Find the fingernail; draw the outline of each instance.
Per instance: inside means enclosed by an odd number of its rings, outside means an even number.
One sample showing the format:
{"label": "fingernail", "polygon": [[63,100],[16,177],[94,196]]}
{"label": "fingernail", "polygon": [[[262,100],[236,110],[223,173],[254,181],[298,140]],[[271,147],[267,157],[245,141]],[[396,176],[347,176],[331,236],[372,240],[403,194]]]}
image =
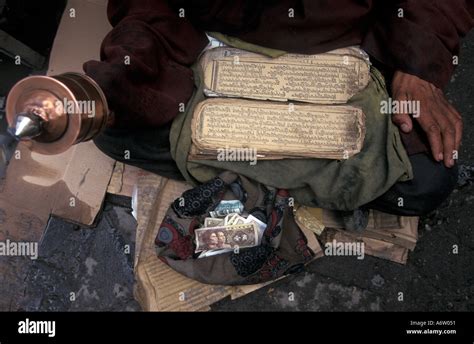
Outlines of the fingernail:
{"label": "fingernail", "polygon": [[408,124],[404,123],[401,125],[401,127],[402,131],[406,133],[409,131],[409,127]]}
{"label": "fingernail", "polygon": [[443,153],[439,153],[438,157],[438,161],[442,161],[444,158],[444,157]]}

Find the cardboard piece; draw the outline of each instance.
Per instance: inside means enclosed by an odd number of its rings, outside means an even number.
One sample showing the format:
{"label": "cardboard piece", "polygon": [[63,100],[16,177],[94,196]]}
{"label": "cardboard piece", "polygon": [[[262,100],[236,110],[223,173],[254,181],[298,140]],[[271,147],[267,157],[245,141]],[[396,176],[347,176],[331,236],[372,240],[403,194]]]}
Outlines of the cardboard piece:
{"label": "cardboard piece", "polygon": [[343,218],[336,212],[324,209],[301,206],[297,206],[295,212],[295,218],[300,228],[316,233],[323,244],[326,245],[334,240],[346,243],[365,242],[365,254],[393,261],[398,263],[405,264],[408,256],[408,251],[414,250],[418,237],[418,217],[405,217],[388,214],[370,209],[368,225],[366,229],[360,232],[356,232],[345,230]]}
{"label": "cardboard piece", "polygon": [[303,206],[296,206],[294,212],[295,220],[299,227],[303,229],[309,230],[317,235],[321,234],[325,227],[322,220],[323,216],[323,209]]}
{"label": "cardboard piece", "polygon": [[[159,204],[154,202],[160,202],[159,197],[165,197],[161,194],[166,191],[170,191],[170,185],[168,185],[168,190],[164,190],[164,187],[169,179],[140,170],[139,174],[137,177],[137,220],[136,245],[135,250],[136,254],[135,261],[136,266],[140,258],[141,260],[148,256],[156,256],[154,248],[154,237],[148,235],[150,230],[154,231],[154,222],[158,221],[157,217],[163,218],[167,209],[164,205],[160,213]],[[179,191],[175,190],[169,197],[171,202]],[[145,236],[147,234],[147,240],[152,241],[152,245],[144,244]]]}
{"label": "cardboard piece", "polygon": [[376,239],[384,241],[393,243],[412,251],[415,249],[418,238],[418,227],[419,217],[401,217],[401,226],[398,228],[390,228],[379,230],[369,229],[365,232],[365,236],[369,238]]}
{"label": "cardboard piece", "polygon": [[93,59],[100,60],[100,47],[103,39],[112,28],[107,17],[107,0],[69,0],[66,7],[61,20],[57,35],[55,39],[50,57],[48,75],[55,75],[67,72],[76,72],[83,73],[82,65],[86,62]]}
{"label": "cardboard piece", "polygon": [[[22,209],[41,220],[44,225],[51,214],[68,220],[86,225],[92,225],[99,210],[100,210],[113,167],[115,162],[96,149],[92,141],[72,147],[69,151],[51,157],[29,151],[24,145],[20,144],[17,152],[8,169],[5,181],[0,196],[0,200],[8,201],[8,210],[4,209],[8,215],[12,209]],[[96,164],[100,161],[100,167]],[[14,230],[15,226],[9,229]],[[6,226],[5,222],[2,226]]]}
{"label": "cardboard piece", "polygon": [[339,243],[351,243],[364,242],[364,254],[388,260],[402,264],[406,264],[408,256],[408,249],[398,245],[388,242],[365,237],[365,236],[356,234],[356,233],[338,229],[330,228],[326,228],[321,235],[320,238],[323,244],[330,243],[334,240]]}
{"label": "cardboard piece", "polygon": [[[371,209],[369,216],[369,222],[367,227],[363,232],[364,237],[375,239],[399,245],[412,251],[415,247],[418,239],[418,225],[419,217],[407,217],[392,215],[377,211]],[[341,229],[345,228],[341,217],[339,219],[335,212],[327,210],[323,210],[323,219],[322,221],[326,227]]]}
{"label": "cardboard piece", "polygon": [[310,230],[306,229],[307,228],[300,227],[307,240],[307,246],[312,250],[315,255],[314,259],[320,258],[324,256],[324,254],[321,246],[316,237],[315,233]]}
{"label": "cardboard piece", "polygon": [[345,243],[349,243],[364,242],[365,254],[388,260],[402,264],[406,264],[409,251],[415,248],[418,237],[418,217],[405,217],[387,214],[380,212],[371,210],[369,216],[369,222],[367,228],[361,232],[356,232],[345,230],[342,218],[332,211],[322,210],[322,221],[326,227],[318,237],[324,245],[333,241]]}
{"label": "cardboard piece", "polygon": [[133,195],[134,189],[137,184],[138,178],[142,170],[137,167],[129,165],[126,165],[120,162],[116,162],[107,190],[108,193],[125,196],[132,197]]}
{"label": "cardboard piece", "polygon": [[[39,242],[51,214],[86,225],[92,225],[101,207],[115,162],[99,151],[92,142],[86,142],[75,146],[60,155],[48,156],[33,153],[27,149],[26,144],[20,144],[7,170],[6,178],[0,182],[0,241],[10,240]],[[82,72],[82,64],[91,59],[99,59],[101,41],[110,29],[106,15],[106,0],[83,1],[70,0],[66,8],[51,53],[48,75],[66,72]],[[24,257],[0,257],[0,310],[16,310],[18,297],[22,294],[23,282],[30,260]],[[76,17],[71,19],[69,9],[76,8]]]}

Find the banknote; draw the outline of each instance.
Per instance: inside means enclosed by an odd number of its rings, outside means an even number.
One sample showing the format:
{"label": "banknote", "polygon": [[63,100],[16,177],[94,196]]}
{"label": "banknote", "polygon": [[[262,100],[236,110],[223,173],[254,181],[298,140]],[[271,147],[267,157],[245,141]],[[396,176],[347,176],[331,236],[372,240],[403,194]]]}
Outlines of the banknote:
{"label": "banknote", "polygon": [[245,218],[236,213],[233,213],[228,215],[224,218],[224,222],[223,225],[232,225],[241,224],[245,223]]}
{"label": "banknote", "polygon": [[239,216],[237,216],[233,218],[231,223],[232,225],[243,224],[245,223],[245,218],[238,215]]}
{"label": "banknote", "polygon": [[218,218],[206,217],[204,221],[204,227],[215,227],[224,225],[224,221],[222,218]]}
{"label": "banknote", "polygon": [[216,207],[214,210],[209,212],[210,216],[215,218],[216,217],[224,217],[229,214],[234,213],[241,214],[244,208],[243,204],[238,200],[222,200]]}
{"label": "banknote", "polygon": [[253,223],[203,228],[197,229],[195,231],[196,245],[196,252],[220,249],[239,248],[253,247],[258,245],[259,237],[259,230],[258,226],[254,221]]}
{"label": "banknote", "polygon": [[259,239],[258,243],[260,244],[262,238],[267,226],[264,222],[261,221],[257,218],[251,215],[249,215],[245,220],[244,218],[244,223],[256,223],[259,229]]}

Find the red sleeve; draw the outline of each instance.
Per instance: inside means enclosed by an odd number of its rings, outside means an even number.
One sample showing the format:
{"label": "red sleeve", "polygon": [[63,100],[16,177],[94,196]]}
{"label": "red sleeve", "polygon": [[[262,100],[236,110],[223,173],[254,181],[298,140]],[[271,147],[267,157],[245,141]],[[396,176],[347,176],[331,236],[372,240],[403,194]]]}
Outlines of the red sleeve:
{"label": "red sleeve", "polygon": [[194,86],[192,70],[190,68],[208,42],[205,33],[195,29],[187,19],[179,16],[179,12],[169,7],[166,0],[110,0],[108,6],[109,19],[114,28],[104,39],[101,49],[101,61],[89,61],[84,64],[84,69],[87,74],[97,81],[106,94],[110,107],[115,113],[117,126],[137,127],[152,126],[160,126],[172,120],[179,113],[179,104],[187,102],[192,95]]}
{"label": "red sleeve", "polygon": [[[382,7],[376,10],[375,24],[370,28],[362,43],[362,47],[377,60],[392,68],[416,75],[442,88],[449,82],[455,67],[453,63],[453,56],[459,54],[460,40],[474,25],[474,0],[386,0],[380,2]],[[400,16],[402,8],[404,16]]]}

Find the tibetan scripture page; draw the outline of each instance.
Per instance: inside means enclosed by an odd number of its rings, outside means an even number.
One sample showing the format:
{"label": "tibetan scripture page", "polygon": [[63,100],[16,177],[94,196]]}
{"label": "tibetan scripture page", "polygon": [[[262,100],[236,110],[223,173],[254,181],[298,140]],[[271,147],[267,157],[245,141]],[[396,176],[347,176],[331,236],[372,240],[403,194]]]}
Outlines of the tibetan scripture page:
{"label": "tibetan scripture page", "polygon": [[208,50],[201,59],[201,65],[204,73],[205,95],[219,97],[234,97],[280,101],[297,101],[321,104],[344,104],[349,99],[367,86],[369,79],[369,71],[370,67],[367,56],[361,49],[353,47],[335,50],[327,53],[311,55],[287,54],[277,58],[272,58],[234,48],[223,47]]}
{"label": "tibetan scripture page", "polygon": [[365,115],[360,108],[345,105],[331,106],[307,104],[297,104],[263,101],[256,101],[218,98],[205,100],[197,105],[194,111],[192,126],[192,141],[191,156],[196,159],[216,159],[219,150],[230,148],[248,148],[256,151],[259,159],[296,158],[313,158],[346,159],[359,152],[363,144],[365,133]]}

